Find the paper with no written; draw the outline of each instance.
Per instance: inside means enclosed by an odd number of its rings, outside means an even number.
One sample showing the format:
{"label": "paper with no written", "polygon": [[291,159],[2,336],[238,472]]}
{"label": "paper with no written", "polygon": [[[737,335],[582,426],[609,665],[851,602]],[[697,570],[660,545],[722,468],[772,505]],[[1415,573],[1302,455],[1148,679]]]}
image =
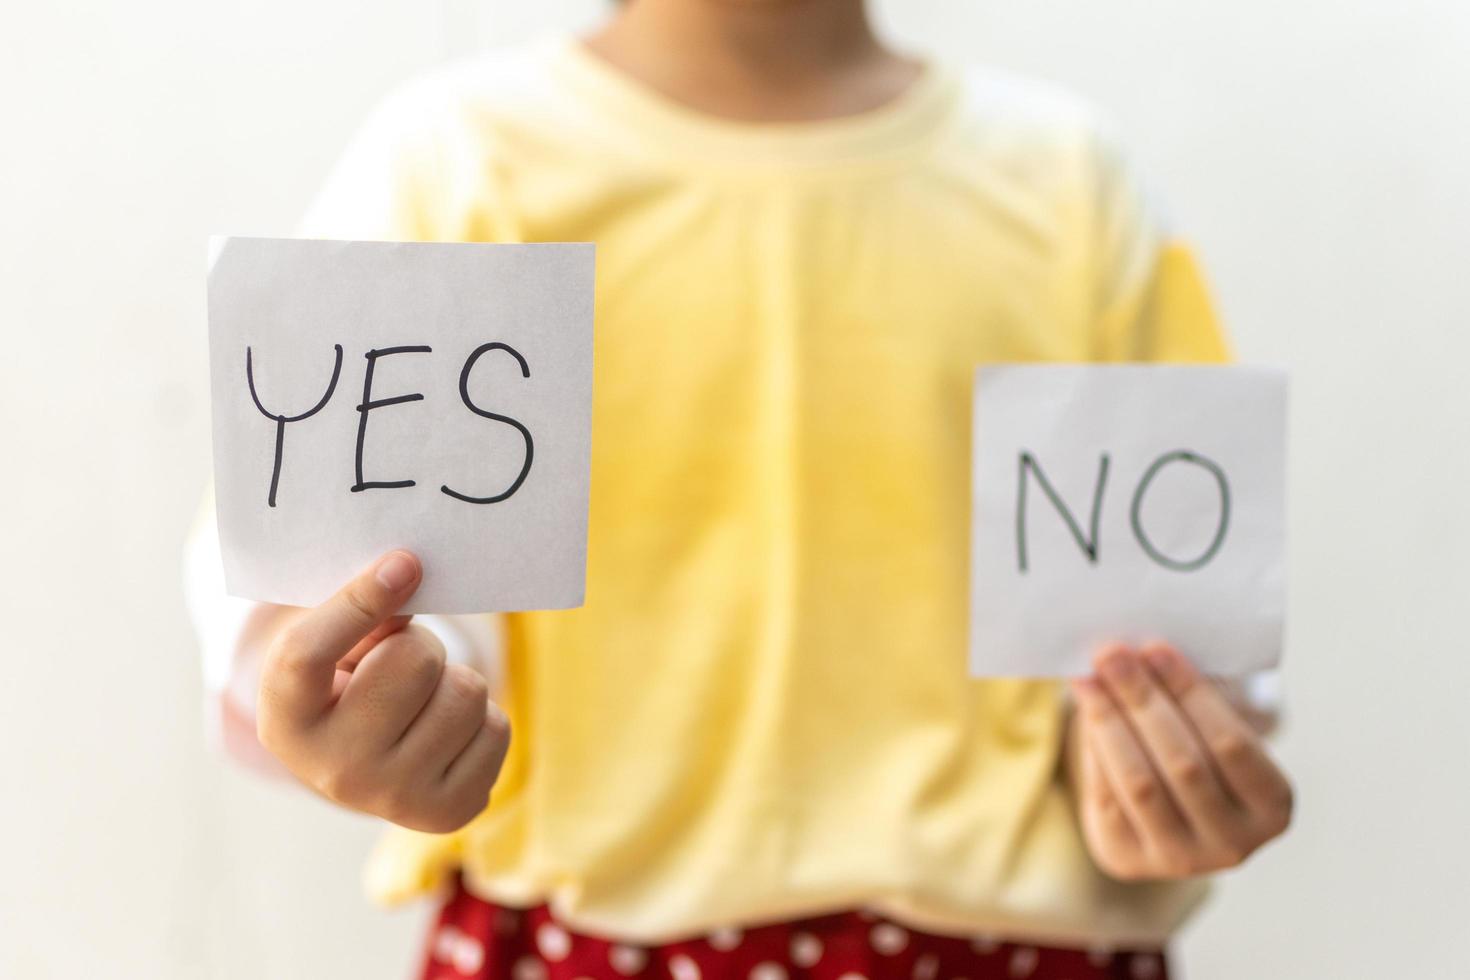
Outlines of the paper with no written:
{"label": "paper with no written", "polygon": [[975,676],[1061,676],[1088,673],[1091,653],[1108,642],[1168,641],[1212,674],[1237,675],[1276,664],[1281,653],[1285,598],[1285,461],[1286,377],[1279,371],[1228,365],[990,365],[977,371],[974,406],[970,667]]}
{"label": "paper with no written", "polygon": [[588,505],[592,368],[593,248],[590,244],[445,244],[225,238],[212,240],[208,292],[216,502],[227,590],[235,596],[293,605],[318,604],[380,553],[409,548],[424,561],[423,583],[404,611],[458,613],[576,607],[583,602]]}

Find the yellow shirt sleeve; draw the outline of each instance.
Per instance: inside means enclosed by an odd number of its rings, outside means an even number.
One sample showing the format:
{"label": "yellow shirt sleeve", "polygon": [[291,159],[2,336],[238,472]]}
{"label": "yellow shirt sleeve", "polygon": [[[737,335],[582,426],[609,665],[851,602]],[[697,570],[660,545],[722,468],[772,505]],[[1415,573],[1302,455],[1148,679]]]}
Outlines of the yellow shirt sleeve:
{"label": "yellow shirt sleeve", "polygon": [[407,84],[384,99],[355,133],[296,229],[300,237],[350,240],[511,242],[520,240],[517,223],[508,207],[491,135],[471,122],[467,108],[433,91],[444,82],[432,77]]}
{"label": "yellow shirt sleeve", "polygon": [[1217,362],[1230,360],[1229,346],[1192,246],[1175,235],[1157,203],[1123,153],[1102,136],[1098,153],[1098,331],[1101,361]]}

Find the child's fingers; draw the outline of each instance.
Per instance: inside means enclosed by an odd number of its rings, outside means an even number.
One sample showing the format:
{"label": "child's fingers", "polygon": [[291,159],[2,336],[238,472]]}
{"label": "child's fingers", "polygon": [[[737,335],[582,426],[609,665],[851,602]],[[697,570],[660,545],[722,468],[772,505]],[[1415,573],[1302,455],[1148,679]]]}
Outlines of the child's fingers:
{"label": "child's fingers", "polygon": [[[1137,853],[1142,845],[1137,833],[1129,821],[1098,760],[1096,751],[1086,737],[1078,738],[1077,751],[1080,755],[1081,768],[1083,780],[1082,818],[1092,833],[1093,838],[1106,843],[1110,849],[1127,853]],[[1121,869],[1109,868],[1112,872]]]}
{"label": "child's fingers", "polygon": [[1247,810],[1262,820],[1271,833],[1279,833],[1289,820],[1292,804],[1292,792],[1289,782],[1270,758],[1259,738],[1247,722],[1229,703],[1222,693],[1202,677],[1194,666],[1177,651],[1166,646],[1154,646],[1145,651],[1146,660],[1183,710],[1233,794]]}
{"label": "child's fingers", "polygon": [[488,717],[483,719],[470,741],[453,760],[445,773],[432,780],[422,793],[426,801],[405,810],[395,821],[431,833],[443,833],[459,828],[473,819],[485,808],[504,759],[509,742],[508,729],[495,728]]}
{"label": "child's fingers", "polygon": [[465,748],[452,759],[443,776],[443,782],[449,794],[462,797],[467,793],[475,805],[476,813],[487,804],[490,789],[494,784],[508,751],[510,740],[509,722],[497,706],[492,704],[477,731]]}
{"label": "child's fingers", "polygon": [[1169,872],[1186,873],[1192,865],[1193,835],[1121,711],[1100,683],[1091,677],[1072,682],[1079,709],[1079,720],[1086,726],[1085,735],[1113,792],[1155,866]]}
{"label": "child's fingers", "polygon": [[489,702],[488,682],[476,671],[462,663],[447,666],[427,702],[405,731],[392,752],[395,759],[406,760],[413,767],[431,770],[436,776],[446,770],[450,763],[469,743],[484,723]]}
{"label": "child's fingers", "polygon": [[412,621],[412,614],[396,614],[381,623],[359,642],[336,663],[337,669],[349,672],[355,670],[358,663],[386,637],[402,630]]}
{"label": "child's fingers", "polygon": [[[388,771],[397,773],[392,782],[399,788],[385,799],[389,819],[406,827],[433,833],[445,833],[467,824],[485,808],[509,746],[509,721],[496,705],[482,698],[477,705],[472,697],[462,705],[473,710],[473,716],[461,711],[451,712],[456,722],[473,721],[468,738],[461,729],[451,733],[443,729],[433,738],[416,726],[395,750]],[[409,749],[409,739],[414,739],[414,747]]]}
{"label": "child's fingers", "polygon": [[414,592],[422,577],[422,568],[416,557],[405,551],[393,551],[384,556],[319,606],[304,612],[284,628],[273,643],[262,674],[262,710],[284,713],[299,724],[315,718],[330,703],[337,662],[352,652],[362,640],[387,621]]}
{"label": "child's fingers", "polygon": [[1115,702],[1119,704],[1156,772],[1162,777],[1168,791],[1199,837],[1234,852],[1248,845],[1242,838],[1243,814],[1223,786],[1208,753],[1177,704],[1154,673],[1132,651],[1117,646],[1102,653],[1095,661],[1098,673]]}
{"label": "child's fingers", "polygon": [[440,640],[428,629],[415,625],[386,637],[365,654],[348,681],[330,718],[343,738],[359,750],[385,750],[398,741],[431,699],[445,672],[446,652]]}

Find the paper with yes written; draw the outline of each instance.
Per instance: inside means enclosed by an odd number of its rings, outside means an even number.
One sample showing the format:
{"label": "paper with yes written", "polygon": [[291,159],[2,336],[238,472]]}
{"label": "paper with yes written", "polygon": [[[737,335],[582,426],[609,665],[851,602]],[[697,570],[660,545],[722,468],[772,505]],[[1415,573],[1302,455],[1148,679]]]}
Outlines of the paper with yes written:
{"label": "paper with yes written", "polygon": [[578,607],[583,601],[589,487],[594,247],[587,244],[444,244],[226,238],[212,240],[208,290],[216,502],[227,589],[234,596],[293,605],[317,605],[378,555],[397,547],[413,551],[425,565],[423,583],[404,611],[458,613]]}
{"label": "paper with yes written", "polygon": [[1089,673],[1091,653],[1108,642],[1168,641],[1210,674],[1236,675],[1276,664],[1281,653],[1285,597],[1285,459],[1286,377],[1279,371],[1227,365],[988,365],[977,372],[974,402],[970,669],[974,676],[1062,676]]}

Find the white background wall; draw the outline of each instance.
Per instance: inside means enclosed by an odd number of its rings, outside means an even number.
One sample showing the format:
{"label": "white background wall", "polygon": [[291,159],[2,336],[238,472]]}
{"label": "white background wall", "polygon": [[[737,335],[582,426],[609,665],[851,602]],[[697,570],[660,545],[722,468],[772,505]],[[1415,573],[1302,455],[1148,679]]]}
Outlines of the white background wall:
{"label": "white background wall", "polygon": [[[514,5],[502,0],[284,0],[7,3],[0,43],[0,773],[0,975],[8,977],[400,977],[415,957],[422,912],[381,914],[359,899],[356,869],[374,828],[298,794],[235,775],[207,754],[200,731],[195,653],[179,595],[177,553],[208,471],[203,307],[203,240],[211,232],[286,234],[357,119],[396,80],[452,55],[589,20],[597,0]],[[1470,791],[1467,787],[1470,560],[1470,5],[1460,0],[1036,0],[974,3],[890,0],[879,7],[894,36],[957,59],[985,59],[1069,82],[1110,108],[1201,248],[1244,359],[1288,365],[1295,373],[1292,627],[1286,674],[1292,716],[1279,746],[1300,787],[1300,815],[1289,837],[1227,882],[1179,944],[1189,980],[1470,976],[1463,920],[1470,909]]]}

